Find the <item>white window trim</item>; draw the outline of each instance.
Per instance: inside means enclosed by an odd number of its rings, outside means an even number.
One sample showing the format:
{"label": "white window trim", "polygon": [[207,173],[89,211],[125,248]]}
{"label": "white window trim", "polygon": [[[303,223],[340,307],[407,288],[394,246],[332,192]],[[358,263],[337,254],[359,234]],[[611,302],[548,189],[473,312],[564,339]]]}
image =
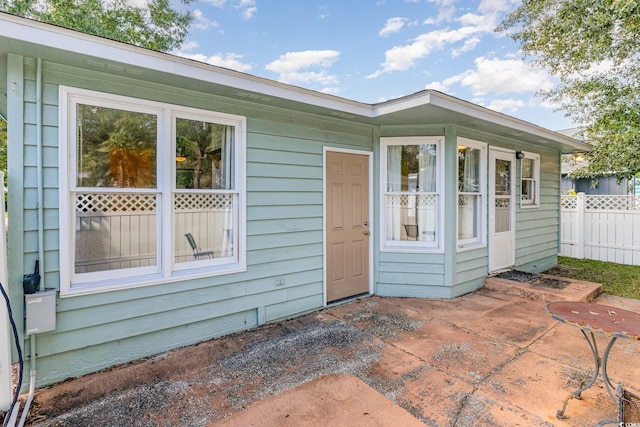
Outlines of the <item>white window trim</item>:
{"label": "white window trim", "polygon": [[[422,136],[400,137],[380,137],[380,170],[379,207],[380,211],[379,220],[380,252],[397,252],[412,253],[419,252],[444,253],[444,206],[442,193],[444,180],[444,135],[442,136]],[[435,242],[405,241],[388,241],[386,238],[385,226],[386,218],[385,199],[387,178],[387,147],[391,145],[420,145],[423,144],[436,144],[437,165],[438,169],[436,186],[437,202],[437,237]]]}
{"label": "white window trim", "polygon": [[[481,150],[480,167],[480,211],[476,214],[480,216],[477,219],[480,230],[478,238],[464,239],[458,239],[459,234],[458,225],[459,227],[458,214],[458,198],[459,192],[456,193],[456,202],[455,206],[456,212],[456,228],[457,250],[459,252],[483,247],[487,246],[487,188],[488,144],[483,142],[461,137],[457,137],[456,155],[458,151],[457,147],[463,145]],[[459,164],[456,160],[456,172]],[[456,191],[458,186],[456,182]]]}
{"label": "white window trim", "polygon": [[523,209],[539,208],[540,204],[540,155],[536,153],[527,152],[523,152],[524,156],[524,159],[534,159],[534,177],[533,177],[535,188],[534,186],[535,197],[533,201],[522,201],[522,183],[523,179],[522,174],[522,159],[520,162],[520,208]]}
{"label": "white window trim", "polygon": [[[227,274],[246,271],[246,117],[123,96],[64,86],[59,86],[59,182],[60,297],[90,294]],[[74,241],[72,241],[74,225],[71,192],[76,190],[74,179],[75,157],[75,106],[77,102],[158,114],[158,153],[174,153],[175,149],[172,136],[173,121],[176,116],[201,118],[236,127],[234,149],[235,188],[230,192],[238,194],[237,209],[237,232],[234,237],[237,248],[236,258],[222,265],[225,259],[199,263],[186,263],[190,268],[174,269],[172,237],[173,233],[161,230],[173,230],[171,197],[175,179],[170,155],[157,157],[158,170],[172,171],[171,175],[158,172],[156,189],[142,192],[159,194],[157,227],[158,233],[157,265],[151,268],[127,269],[125,275],[120,274],[123,270],[110,276],[107,272],[100,272],[100,280],[91,280],[99,273],[83,273],[83,281],[74,281]],[[139,189],[119,189],[118,192],[139,192]]]}

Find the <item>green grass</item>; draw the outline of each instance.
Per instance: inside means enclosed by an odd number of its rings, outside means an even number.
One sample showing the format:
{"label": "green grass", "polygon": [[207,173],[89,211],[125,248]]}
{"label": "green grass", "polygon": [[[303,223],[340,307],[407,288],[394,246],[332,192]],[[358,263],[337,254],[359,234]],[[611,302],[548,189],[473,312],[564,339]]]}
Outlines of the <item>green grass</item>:
{"label": "green grass", "polygon": [[583,259],[563,257],[558,257],[558,266],[552,269],[548,273],[558,276],[598,283],[602,284],[603,288],[603,293],[629,298],[640,299],[640,266],[635,266]]}

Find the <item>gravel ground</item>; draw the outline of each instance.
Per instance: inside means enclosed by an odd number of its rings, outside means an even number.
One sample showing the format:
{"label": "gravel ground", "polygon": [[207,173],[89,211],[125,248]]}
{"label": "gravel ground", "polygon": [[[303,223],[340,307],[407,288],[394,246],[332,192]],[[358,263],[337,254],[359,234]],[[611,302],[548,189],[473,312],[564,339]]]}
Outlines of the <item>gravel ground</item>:
{"label": "gravel ground", "polygon": [[[334,373],[354,375],[380,390],[377,378],[367,376],[371,366],[382,358],[382,343],[377,337],[391,337],[399,333],[415,329],[423,323],[398,315],[376,314],[374,299],[361,301],[360,309],[350,315],[349,324],[328,316],[311,315],[214,340],[204,344],[221,348],[226,340],[232,339],[243,344],[229,347],[221,355],[202,361],[202,367],[194,372],[181,372],[180,367],[174,366],[176,372],[167,374],[165,380],[142,384],[111,393],[105,398],[89,402],[85,405],[61,410],[60,414],[44,413],[35,406],[36,415],[31,418],[34,425],[41,426],[141,426],[204,426],[227,417],[254,402],[296,387],[318,377]],[[171,355],[155,357],[159,363],[173,365],[170,360],[161,360]]]}

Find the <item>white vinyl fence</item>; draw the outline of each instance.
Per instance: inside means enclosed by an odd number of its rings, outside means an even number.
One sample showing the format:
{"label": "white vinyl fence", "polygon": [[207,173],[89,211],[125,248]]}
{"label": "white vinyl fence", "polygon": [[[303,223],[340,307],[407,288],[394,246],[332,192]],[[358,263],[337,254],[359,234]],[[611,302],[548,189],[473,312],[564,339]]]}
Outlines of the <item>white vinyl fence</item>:
{"label": "white vinyl fence", "polygon": [[569,257],[582,258],[633,265],[640,265],[640,196],[632,196],[587,195],[580,193],[575,196],[562,196],[561,203],[561,250],[560,255]]}

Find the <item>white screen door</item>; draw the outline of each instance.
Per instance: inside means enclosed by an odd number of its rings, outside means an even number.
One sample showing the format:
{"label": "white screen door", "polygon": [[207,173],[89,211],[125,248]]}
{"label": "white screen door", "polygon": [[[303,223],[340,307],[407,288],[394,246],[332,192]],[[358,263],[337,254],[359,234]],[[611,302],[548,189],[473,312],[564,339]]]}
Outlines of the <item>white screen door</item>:
{"label": "white screen door", "polygon": [[515,152],[491,149],[490,153],[489,188],[489,272],[495,271],[511,267],[515,264]]}

